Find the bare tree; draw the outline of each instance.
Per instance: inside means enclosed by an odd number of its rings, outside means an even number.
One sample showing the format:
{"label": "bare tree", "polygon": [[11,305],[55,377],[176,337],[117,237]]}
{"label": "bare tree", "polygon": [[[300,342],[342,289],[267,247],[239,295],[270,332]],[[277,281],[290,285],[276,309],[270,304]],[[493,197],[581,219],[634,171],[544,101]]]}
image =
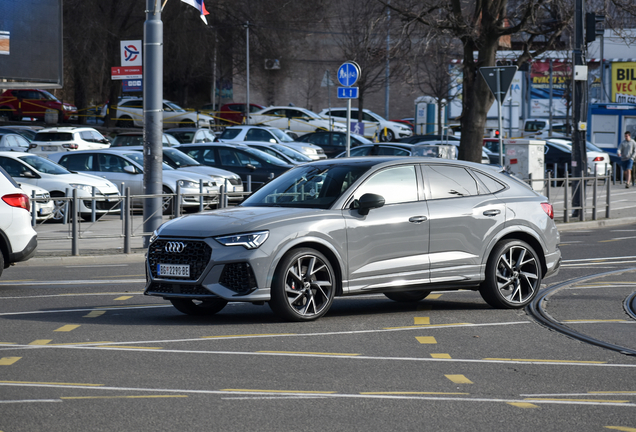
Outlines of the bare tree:
{"label": "bare tree", "polygon": [[394,0],[390,2],[383,0],[377,1],[391,8],[403,17],[406,25],[422,25],[428,28],[447,31],[462,43],[463,75],[461,127],[462,131],[459,155],[460,159],[480,162],[482,141],[488,111],[495,99],[484,80],[480,77],[479,68],[487,66],[494,66],[500,38],[508,36],[514,36],[521,48],[521,53],[515,63],[519,66],[556,45],[563,31],[571,20],[573,12],[572,4],[558,0],[482,0],[471,2],[456,0]]}

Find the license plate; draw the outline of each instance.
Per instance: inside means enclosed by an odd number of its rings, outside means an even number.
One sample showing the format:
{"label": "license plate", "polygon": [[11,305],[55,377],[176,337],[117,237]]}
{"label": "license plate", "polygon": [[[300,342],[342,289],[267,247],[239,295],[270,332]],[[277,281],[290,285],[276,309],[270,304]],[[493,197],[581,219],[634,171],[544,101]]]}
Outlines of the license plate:
{"label": "license plate", "polygon": [[42,146],[42,150],[45,151],[57,151],[58,149],[58,147],[56,146]]}
{"label": "license plate", "polygon": [[158,276],[186,277],[190,277],[190,265],[158,264],[158,268],[157,270]]}

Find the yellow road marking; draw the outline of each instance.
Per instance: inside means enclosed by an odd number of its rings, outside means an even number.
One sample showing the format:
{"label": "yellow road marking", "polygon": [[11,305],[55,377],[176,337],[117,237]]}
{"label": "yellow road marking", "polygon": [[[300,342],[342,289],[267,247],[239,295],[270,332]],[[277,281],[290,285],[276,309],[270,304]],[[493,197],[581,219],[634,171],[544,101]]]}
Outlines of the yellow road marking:
{"label": "yellow road marking", "polygon": [[471,381],[463,375],[461,374],[455,374],[453,375],[446,375],[444,376],[453,382],[453,383],[460,384],[473,384],[473,382]]}
{"label": "yellow road marking", "polygon": [[430,324],[430,318],[428,317],[415,317],[414,319],[414,323],[415,325]]}
{"label": "yellow road marking", "polygon": [[401,392],[394,391],[392,392],[361,392],[360,395],[468,395],[471,393],[453,392],[405,392],[407,391]]}
{"label": "yellow road marking", "polygon": [[335,391],[308,391],[286,390],[270,390],[248,389],[222,389],[221,391],[233,392],[268,393],[290,393],[313,394],[335,394]]}
{"label": "yellow road marking", "polygon": [[279,336],[292,335],[296,335],[293,333],[280,333],[275,334],[248,334],[232,335],[210,336],[205,336],[201,338],[225,338],[242,337],[273,336]]}
{"label": "yellow road marking", "polygon": [[437,344],[435,337],[431,336],[420,336],[416,338],[420,344]]}
{"label": "yellow road marking", "polygon": [[392,327],[383,328],[386,330],[398,329],[417,328],[426,328],[430,327],[433,328],[439,327],[454,326],[461,326],[472,325],[469,323],[450,323],[446,324],[432,324],[426,325],[426,324],[410,326]]}
{"label": "yellow road marking", "polygon": [[45,345],[52,341],[53,340],[45,340],[41,339],[43,340],[36,340],[28,344],[31,345]]}
{"label": "yellow road marking", "polygon": [[22,358],[20,357],[2,357],[4,358],[0,358],[0,365],[11,365],[15,363]]}
{"label": "yellow road marking", "polygon": [[443,295],[441,294],[430,294],[425,298],[427,299],[431,299],[433,300],[438,299]]}
{"label": "yellow road marking", "polygon": [[0,342],[0,345],[16,345],[16,343],[14,342]]}
{"label": "yellow road marking", "polygon": [[636,432],[636,428],[627,427],[615,426],[605,426],[605,428],[610,429],[617,430],[625,432]]}
{"label": "yellow road marking", "polygon": [[69,332],[79,327],[81,325],[65,325],[61,327],[53,331],[60,332]]}
{"label": "yellow road marking", "polygon": [[443,359],[451,359],[451,357],[449,354],[445,353],[432,353],[431,356],[432,358]]}
{"label": "yellow road marking", "polygon": [[523,402],[511,402],[507,404],[520,408],[540,408],[536,405],[531,403]]}
{"label": "yellow road marking", "polygon": [[127,300],[133,298],[133,296],[120,296],[120,297],[113,299],[116,301],[122,301]]}
{"label": "yellow road marking", "polygon": [[493,361],[504,361],[527,362],[538,362],[561,363],[568,363],[589,364],[605,364],[608,362],[598,361],[579,361],[561,360],[539,359],[526,359],[504,358],[485,358],[482,360]]}
{"label": "yellow road marking", "polygon": [[89,399],[125,399],[129,398],[133,399],[140,398],[187,398],[187,395],[141,395],[139,396],[94,396],[72,397],[60,397],[60,399],[70,400]]}
{"label": "yellow road marking", "polygon": [[73,386],[88,386],[95,387],[104,386],[104,384],[99,384],[77,383],[71,383],[49,382],[41,382],[19,381],[10,381],[0,380],[0,383],[11,384],[29,384],[50,385]]}
{"label": "yellow road marking", "polygon": [[280,351],[256,351],[259,353],[270,353],[291,354],[298,354],[319,355],[341,356],[357,356],[361,354],[351,353],[337,353],[315,352],[300,352]]}
{"label": "yellow road marking", "polygon": [[558,401],[581,402],[605,403],[629,403],[629,400],[613,400],[591,399],[580,399],[558,398],[525,398],[526,400],[545,401]]}
{"label": "yellow road marking", "polygon": [[101,344],[110,343],[113,341],[100,341],[98,342],[81,342],[67,343],[51,344],[48,345],[52,346],[83,346],[88,345],[92,346],[96,344]]}
{"label": "yellow road marking", "polygon": [[106,313],[104,312],[106,311],[93,311],[84,316],[84,317],[91,318],[100,316]]}
{"label": "yellow road marking", "polygon": [[151,347],[135,346],[121,345],[123,346],[111,345],[99,345],[96,347],[103,348],[125,348],[142,349],[157,350],[164,349],[161,347]]}

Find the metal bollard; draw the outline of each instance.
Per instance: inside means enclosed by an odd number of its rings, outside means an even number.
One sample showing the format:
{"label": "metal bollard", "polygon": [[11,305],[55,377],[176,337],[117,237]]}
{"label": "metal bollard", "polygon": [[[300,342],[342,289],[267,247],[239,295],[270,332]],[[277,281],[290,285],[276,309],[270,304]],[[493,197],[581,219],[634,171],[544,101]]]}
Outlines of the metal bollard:
{"label": "metal bollard", "polygon": [[130,187],[126,188],[124,203],[124,208],[122,213],[125,213],[124,220],[124,253],[129,254],[131,253],[131,221],[130,202],[131,204]]}
{"label": "metal bollard", "polygon": [[96,212],[97,202],[95,198],[96,196],[96,188],[94,185],[92,188],[92,195],[91,218],[91,222],[95,222],[96,220]]}
{"label": "metal bollard", "polygon": [[204,206],[203,187],[203,181],[201,178],[199,181],[199,193],[201,194],[199,197],[199,212],[203,212],[204,210]]}
{"label": "metal bollard", "polygon": [[569,195],[569,178],[567,170],[565,173],[564,190],[564,222],[567,223],[569,222],[569,212],[570,214],[569,206],[569,202],[570,198]]}
{"label": "metal bollard", "polygon": [[[125,182],[122,182],[121,186],[120,187],[120,195],[123,196],[125,195]],[[122,207],[123,202],[120,201],[120,220],[123,220],[123,212],[121,211],[123,206]]]}
{"label": "metal bollard", "polygon": [[32,191],[31,212],[32,220],[31,222],[33,227],[35,227],[37,223],[37,212],[35,207],[36,201],[36,191],[34,190]]}
{"label": "metal bollard", "polygon": [[[64,213],[62,222],[65,226],[69,221],[68,212],[69,214],[70,203],[68,199],[66,199],[65,201],[64,199],[63,210],[64,208],[63,213]],[[69,188],[66,188],[65,193],[65,198],[68,198],[72,196],[71,192]]]}
{"label": "metal bollard", "polygon": [[219,189],[220,196],[219,197],[219,208],[225,208],[226,190],[225,185],[221,185]]}
{"label": "metal bollard", "polygon": [[78,216],[78,206],[79,202],[77,194],[77,189],[74,188],[72,194],[72,256],[79,256],[79,243],[78,239],[79,235]]}
{"label": "metal bollard", "polygon": [[180,185],[177,185],[176,197],[174,197],[173,206],[174,211],[173,212],[173,216],[177,219],[180,215],[181,209],[181,189]]}
{"label": "metal bollard", "polygon": [[252,192],[252,186],[251,175],[247,175],[247,182],[246,189],[247,187],[247,192],[250,193]]}

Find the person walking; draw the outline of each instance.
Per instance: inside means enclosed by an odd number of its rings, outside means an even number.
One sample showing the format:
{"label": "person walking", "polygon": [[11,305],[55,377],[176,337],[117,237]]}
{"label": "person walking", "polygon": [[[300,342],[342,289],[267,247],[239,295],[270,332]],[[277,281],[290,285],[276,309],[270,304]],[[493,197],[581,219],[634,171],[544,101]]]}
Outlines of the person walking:
{"label": "person walking", "polygon": [[625,134],[625,139],[621,142],[617,152],[617,155],[621,157],[621,164],[623,171],[624,178],[626,181],[626,188],[630,188],[631,178],[631,173],[635,157],[636,157],[636,142],[631,138],[631,134],[628,130]]}

